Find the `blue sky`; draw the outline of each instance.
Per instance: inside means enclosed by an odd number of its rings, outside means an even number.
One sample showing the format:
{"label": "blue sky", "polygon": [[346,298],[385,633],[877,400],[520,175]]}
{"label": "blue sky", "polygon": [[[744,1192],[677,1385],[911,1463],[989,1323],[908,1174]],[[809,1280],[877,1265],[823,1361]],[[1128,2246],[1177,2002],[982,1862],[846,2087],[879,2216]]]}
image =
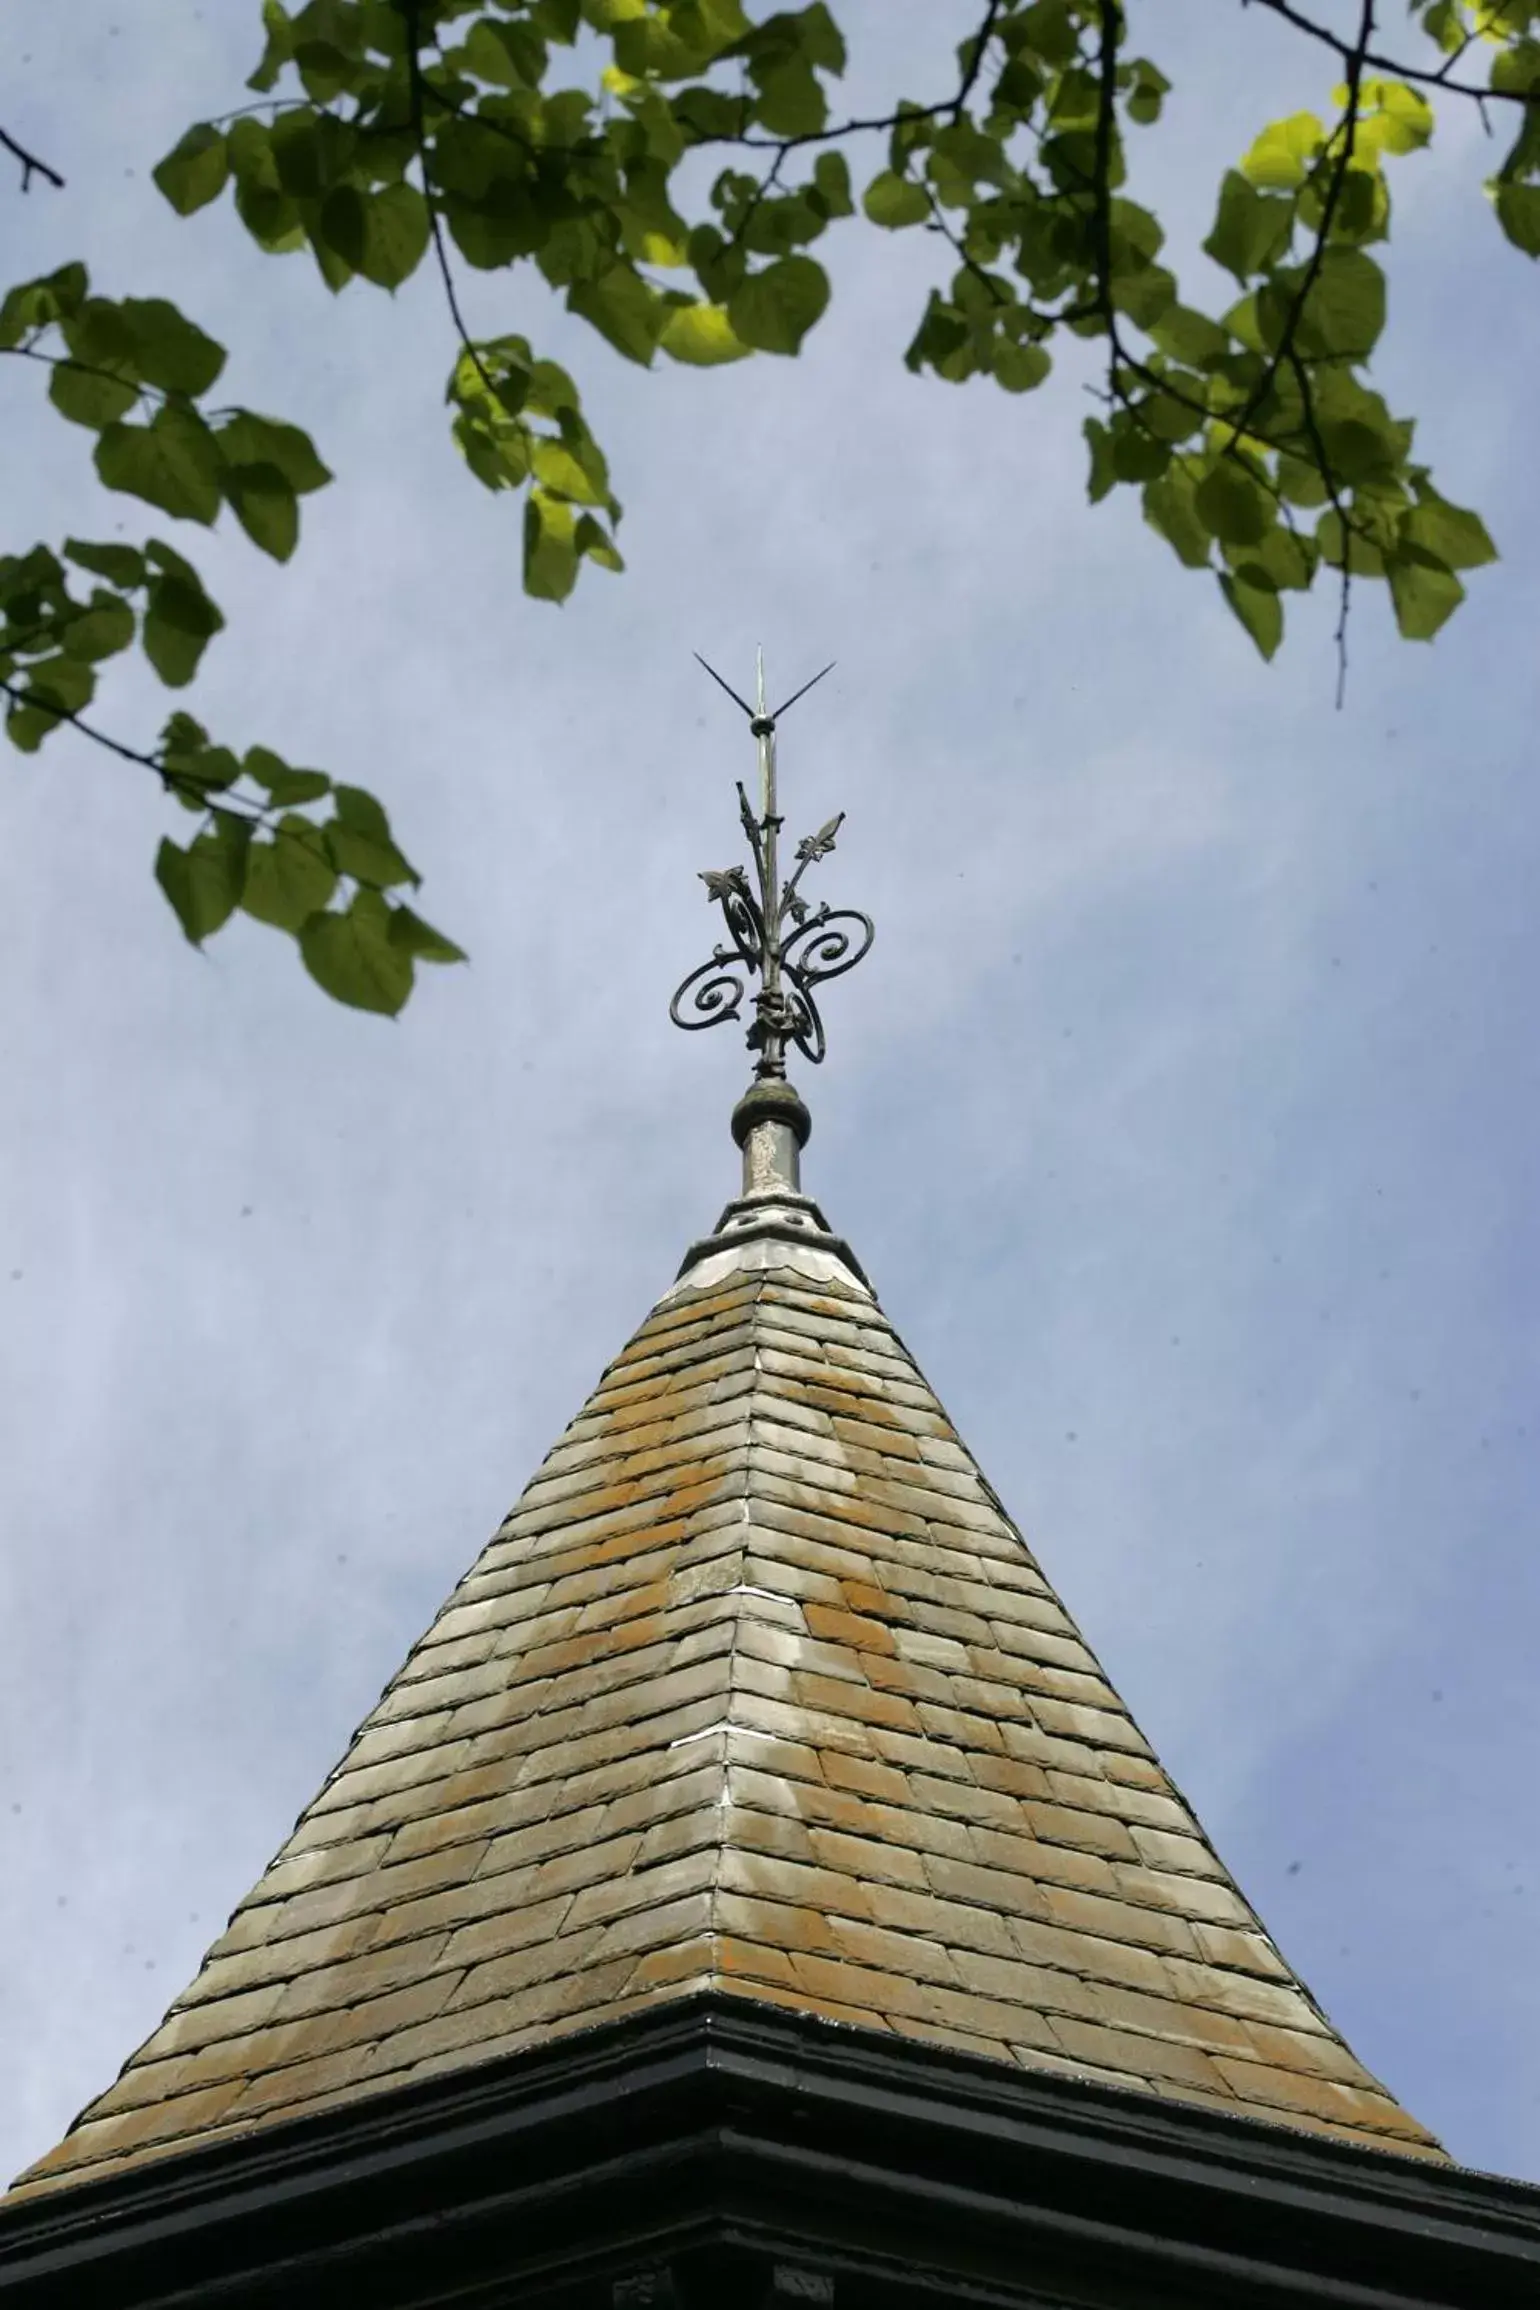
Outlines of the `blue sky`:
{"label": "blue sky", "polygon": [[[731,859],[745,736],[689,653],[745,680],[762,639],[776,688],[840,663],[785,729],[782,788],[795,831],[849,811],[826,888],[878,918],[873,957],[829,994],[830,1063],[811,1078],[810,1183],[1274,1936],[1362,2056],[1466,2163],[1540,2179],[1536,1418],[1536,534],[1534,274],[1485,214],[1480,124],[1453,120],[1400,172],[1390,326],[1375,373],[1452,496],[1486,512],[1505,555],[1432,648],[1399,644],[1370,588],[1355,606],[1347,709],[1334,712],[1330,604],[1307,604],[1269,670],[1218,601],[1120,502],[1087,510],[1076,375],[1027,400],[911,379],[900,362],[934,259],[924,241],[835,243],[836,303],[801,361],[642,376],[575,325],[533,279],[470,281],[475,325],[523,330],[576,369],[625,506],[626,576],[590,575],[561,612],[520,596],[518,516],[463,473],[442,420],[450,332],[431,280],[331,301],[302,261],[261,258],[222,209],[179,223],[147,178],[185,121],[238,102],[257,12],[226,0],[12,0],[0,39],[12,124],[65,169],[69,189],[0,204],[8,280],[83,253],[108,293],[171,293],[232,348],[231,395],[310,425],[335,472],[286,571],[222,534],[191,546],[231,619],[189,701],[214,728],[373,785],[426,878],[422,905],[474,958],[426,980],[396,1025],[330,1007],[273,935],[239,924],[193,956],[148,872],[168,811],[147,779],[64,739],[0,776],[6,1067],[0,1611],[0,2164],[40,2153],[159,2017],[423,1625],[734,1183],[726,1117],[746,1071],[733,1037],[676,1035],[666,998],[712,937],[695,870]],[[1330,70],[1255,12],[1181,9],[1142,0],[1133,28],[1178,84],[1138,163],[1196,286],[1217,173],[1276,112],[1329,98]],[[134,522],[26,374],[7,376],[7,547]],[[846,11],[874,95],[943,77],[968,8],[862,0]],[[153,679],[111,683],[100,718],[143,739],[165,711]]]}

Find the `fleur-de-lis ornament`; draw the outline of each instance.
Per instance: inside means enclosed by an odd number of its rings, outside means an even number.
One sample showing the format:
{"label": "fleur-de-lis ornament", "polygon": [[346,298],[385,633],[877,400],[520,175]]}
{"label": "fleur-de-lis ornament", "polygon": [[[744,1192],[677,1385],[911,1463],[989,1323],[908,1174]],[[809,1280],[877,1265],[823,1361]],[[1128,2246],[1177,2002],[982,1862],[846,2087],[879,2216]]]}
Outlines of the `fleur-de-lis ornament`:
{"label": "fleur-de-lis ornament", "polygon": [[827,1039],[812,988],[855,967],[872,945],[875,927],[865,913],[809,904],[798,888],[806,871],[834,851],[844,812],[796,844],[794,873],[781,881],[775,747],[777,722],[833,668],[828,665],[773,712],[767,711],[762,651],[756,661],[756,705],[750,706],[703,658],[698,661],[747,716],[759,751],[760,809],[756,814],[741,782],[738,786],[740,817],[751,855],[754,879],[741,864],[701,874],[710,902],[720,907],[729,938],[677,988],[669,1009],[676,1024],[693,1031],[741,1018],[752,979],[759,980],[747,1033],[758,1081],[785,1080],[787,1047],[797,1048],[811,1063],[822,1063]]}

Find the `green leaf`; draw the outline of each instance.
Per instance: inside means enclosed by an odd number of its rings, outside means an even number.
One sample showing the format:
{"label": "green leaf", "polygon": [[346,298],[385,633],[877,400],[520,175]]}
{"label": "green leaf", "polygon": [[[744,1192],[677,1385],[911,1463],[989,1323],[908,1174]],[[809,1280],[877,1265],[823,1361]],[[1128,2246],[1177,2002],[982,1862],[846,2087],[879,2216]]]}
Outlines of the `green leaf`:
{"label": "green leaf", "polygon": [[1098,419],[1089,418],[1084,421],[1083,430],[1090,452],[1090,467],[1088,481],[1088,498],[1091,503],[1099,502],[1115,486],[1118,476],[1113,460],[1114,444],[1110,429]]}
{"label": "green leaf", "polygon": [[261,17],[267,37],[263,55],[258,65],[246,82],[246,86],[259,93],[265,93],[275,85],[285,64],[292,58],[293,34],[287,11],[280,0],[262,0]]}
{"label": "green leaf", "polygon": [[691,304],[674,307],[666,319],[659,340],[660,348],[674,360],[697,366],[713,366],[746,358],[753,350],[736,335],[726,309],[718,304]]}
{"label": "green leaf", "polygon": [[480,79],[497,86],[539,88],[547,62],[544,45],[528,24],[498,23],[484,17],[471,24],[462,54],[465,69]]}
{"label": "green leaf", "polygon": [[75,261],[58,269],[55,273],[12,287],[0,305],[0,348],[14,348],[28,333],[68,318],[78,311],[88,292],[87,267]]}
{"label": "green leaf", "polygon": [[584,505],[605,505],[608,501],[607,492],[566,444],[559,440],[543,438],[536,441],[532,458],[532,470],[539,483],[554,496]]}
{"label": "green leaf", "polygon": [[1186,567],[1209,567],[1211,552],[1209,531],[1194,509],[1194,484],[1190,475],[1175,465],[1162,476],[1146,484],[1141,495],[1145,519],[1171,544]]}
{"label": "green leaf", "polygon": [[59,717],[45,708],[19,701],[13,697],[8,700],[6,718],[6,735],[19,750],[33,753],[39,749],[43,740],[59,725]]}
{"label": "green leaf", "polygon": [[563,602],[575,585],[579,558],[576,543],[576,510],[568,503],[550,498],[537,488],[526,498],[524,524],[524,587],[533,597]]}
{"label": "green leaf", "polygon": [[66,645],[71,658],[94,663],[123,650],[132,643],[136,631],[133,608],[119,596],[99,590],[93,593],[91,605],[68,623]]}
{"label": "green leaf", "polygon": [[289,482],[274,464],[264,463],[226,467],[222,475],[225,493],[242,527],[255,544],[280,562],[289,559],[297,542],[299,522],[297,499]]}
{"label": "green leaf", "polygon": [[1226,601],[1252,638],[1262,656],[1270,661],[1278,647],[1283,633],[1283,611],[1276,592],[1268,587],[1252,583],[1236,573],[1221,572],[1219,582]]}
{"label": "green leaf", "polygon": [[197,945],[225,923],[241,899],[250,834],[249,823],[226,812],[216,811],[214,828],[196,838],[186,850],[163,838],[157,855],[155,873],[190,943]]}
{"label": "green leaf", "polygon": [[1259,135],[1240,164],[1245,178],[1254,186],[1275,190],[1294,190],[1303,183],[1324,144],[1325,132],[1321,121],[1313,114],[1302,112],[1268,126]]}
{"label": "green leaf", "polygon": [[1237,172],[1228,171],[1222,181],[1215,223],[1203,246],[1206,253],[1243,283],[1276,261],[1288,247],[1293,234],[1293,203],[1260,193]]}
{"label": "green leaf", "polygon": [[[1365,242],[1387,238],[1390,208],[1388,187],[1381,171],[1355,167],[1348,170],[1338,196],[1331,227],[1333,240],[1341,242]],[[1325,194],[1315,186],[1302,210],[1306,223],[1319,230]]]}
{"label": "green leaf", "polygon": [[1430,490],[1400,520],[1401,535],[1410,543],[1453,569],[1481,566],[1498,558],[1497,550],[1478,514],[1449,504]]}
{"label": "green leaf", "polygon": [[268,133],[277,178],[284,191],[300,200],[320,199],[327,189],[328,169],[316,112],[303,108],[274,117]]}
{"label": "green leaf", "polygon": [[1221,458],[1195,487],[1193,504],[1197,514],[1211,533],[1223,543],[1249,545],[1260,541],[1271,521],[1271,511],[1264,493],[1236,461]]}
{"label": "green leaf", "polygon": [[367,230],[365,201],[358,187],[349,182],[334,187],[323,199],[319,216],[319,231],[325,243],[347,266],[351,274],[361,268],[366,244]]}
{"label": "green leaf", "polygon": [[1232,342],[1226,330],[1204,313],[1172,303],[1151,327],[1150,336],[1157,350],[1188,367],[1201,368],[1210,362],[1222,359],[1232,351]]}
{"label": "green leaf", "polygon": [[190,762],[208,747],[208,732],[194,717],[183,709],[176,709],[169,715],[161,734],[160,749],[163,759]]}
{"label": "green leaf", "polygon": [[392,291],[410,276],[424,255],[430,236],[430,216],[424,196],[415,186],[403,182],[387,186],[366,203],[362,251],[354,268],[375,284]]}
{"label": "green leaf", "polygon": [[1205,409],[1182,394],[1157,389],[1138,404],[1140,420],[1147,431],[1160,441],[1179,443],[1191,438],[1205,423]]}
{"label": "green leaf", "polygon": [[1140,125],[1152,124],[1159,116],[1164,96],[1170,91],[1171,83],[1161,71],[1147,60],[1140,60],[1132,66],[1134,81],[1126,100],[1126,107],[1130,118]]}
{"label": "green leaf", "polygon": [[[350,823],[342,814],[343,797],[359,791],[343,787],[336,790],[338,816],[322,828],[328,856],[340,873],[351,875],[356,882],[380,889],[403,883],[417,884],[420,878],[389,837],[388,828],[382,833],[373,826]],[[384,813],[379,813],[380,824],[384,825]]]}
{"label": "green leaf", "polygon": [[[1374,108],[1373,125],[1380,148],[1400,155],[1428,144],[1434,127],[1434,108],[1420,91],[1403,82],[1371,78],[1362,91],[1367,106]],[[1492,81],[1495,88],[1501,85],[1501,57],[1493,65]]]}
{"label": "green leaf", "polygon": [[128,379],[97,368],[86,368],[63,360],[53,368],[49,382],[49,398],[62,415],[70,421],[98,431],[123,416],[139,401],[138,387]]}
{"label": "green leaf", "polygon": [[308,434],[298,427],[239,409],[232,412],[219,426],[215,437],[224,456],[234,465],[270,464],[276,467],[294,491],[302,495],[326,485],[334,477],[319,457]]}
{"label": "green leaf", "polygon": [[179,574],[160,574],[150,581],[142,630],[143,650],[166,686],[183,687],[193,678],[207,642],[224,624],[223,615],[197,582]]}
{"label": "green leaf", "polygon": [[874,223],[888,230],[895,230],[926,222],[932,213],[930,199],[922,185],[890,169],[878,175],[867,188],[862,203],[865,214]]}
{"label": "green leaf", "polygon": [[162,540],[151,538],[146,545],[147,560],[156,568],[180,580],[195,590],[201,588],[201,580],[194,566]]}
{"label": "green leaf", "polygon": [[390,827],[387,811],[369,790],[342,783],[335,788],[335,807],[338,819],[362,834],[387,843],[390,839]]}
{"label": "green leaf", "polygon": [[304,237],[303,223],[297,203],[281,186],[268,130],[250,116],[235,120],[228,134],[227,151],[236,182],[235,205],[244,225],[263,248],[276,253],[302,245]]}
{"label": "green leaf", "polygon": [[1501,178],[1492,187],[1495,210],[1502,229],[1511,243],[1532,258],[1540,258],[1540,184]]}
{"label": "green leaf", "polygon": [[1007,391],[1017,393],[1033,390],[1046,379],[1052,368],[1052,357],[1044,346],[1029,341],[1018,344],[1006,344],[994,355],[991,367],[996,382]]}
{"label": "green leaf", "polygon": [[1316,543],[1275,522],[1256,547],[1227,549],[1237,579],[1277,591],[1309,589],[1320,557]]}
{"label": "green leaf", "polygon": [[843,155],[838,150],[824,150],[814,162],[813,184],[829,218],[842,218],[851,215],[854,207],[848,166]]}
{"label": "green leaf", "polygon": [[331,779],[319,771],[291,767],[269,749],[254,745],[247,752],[242,763],[243,774],[262,787],[276,806],[283,807],[318,799],[331,790]]}
{"label": "green leaf", "polygon": [[87,299],[77,312],[61,320],[60,328],[70,353],[83,364],[105,366],[117,373],[132,374],[137,372],[137,339],[122,304],[95,295]]}
{"label": "green leaf", "polygon": [[1292,504],[1307,508],[1316,508],[1326,504],[1329,495],[1325,480],[1315,464],[1281,454],[1277,461],[1276,476],[1281,494]]}
{"label": "green leaf", "polygon": [[793,56],[775,64],[749,65],[760,95],[756,109],[758,121],[775,136],[796,137],[818,133],[827,120],[827,99],[811,65],[804,58]]}
{"label": "green leaf", "polygon": [[1322,559],[1332,568],[1339,569],[1343,566],[1344,546],[1348,548],[1352,575],[1376,578],[1385,575],[1384,557],[1379,546],[1357,526],[1345,533],[1343,522],[1333,507],[1322,514],[1316,526],[1316,540]]}
{"label": "green leaf", "polygon": [[1366,252],[1353,247],[1331,246],[1325,251],[1320,271],[1305,303],[1296,339],[1300,352],[1358,362],[1368,357],[1384,327],[1386,312],[1385,280],[1380,267]]}
{"label": "green leaf", "polygon": [[138,371],[146,381],[168,392],[202,395],[216,380],[225,366],[226,350],[165,299],[124,299],[118,309],[132,334]]}
{"label": "green leaf", "polygon": [[377,891],[360,889],[344,913],[314,913],[298,932],[303,964],[323,990],[337,1000],[352,1007],[392,1016],[399,1012],[410,994],[413,981],[413,956],[390,937],[390,910]]}
{"label": "green leaf", "polygon": [[28,668],[28,697],[41,709],[55,709],[54,718],[79,711],[91,701],[96,681],[89,664],[71,654],[67,647],[53,656],[37,660]]}
{"label": "green leaf", "polygon": [[1160,477],[1169,469],[1172,456],[1172,444],[1151,433],[1130,413],[1119,411],[1114,418],[1111,430],[1111,462],[1114,478],[1127,482],[1146,482]]}
{"label": "green leaf", "polygon": [[292,933],[300,931],[307,920],[327,906],[337,886],[338,876],[326,852],[321,830],[311,821],[293,812],[280,819],[273,838],[254,840],[248,855],[241,905],[246,912],[266,923]]}
{"label": "green leaf", "polygon": [[240,777],[240,764],[231,749],[207,745],[200,740],[196,743],[176,745],[163,740],[162,759],[170,791],[183,807],[202,813],[208,806],[211,795],[234,785]]}
{"label": "green leaf", "polygon": [[829,297],[828,277],[814,259],[794,254],[746,278],[728,301],[728,316],[735,334],[747,345],[766,352],[795,355],[805,335],[825,310]]}
{"label": "green leaf", "polygon": [[95,463],[104,485],[137,496],[173,515],[212,525],[220,505],[219,460],[212,435],[197,413],[179,406],[163,407],[149,425],[111,424],[103,431],[96,446]]}
{"label": "green leaf", "polygon": [[1168,269],[1156,264],[1142,263],[1116,272],[1110,284],[1113,306],[1146,330],[1156,325],[1173,304],[1176,292],[1175,277]]}
{"label": "green leaf", "polygon": [[625,565],[611,537],[597,518],[591,514],[584,514],[578,520],[574,535],[575,547],[579,555],[612,572],[622,572]]}
{"label": "green leaf", "polygon": [[[1540,96],[1540,42],[1533,38],[1515,40],[1514,45],[1499,50],[1492,60],[1490,77],[1493,90],[1508,95]],[[1512,19],[1518,12],[1511,7],[1505,11],[1500,7],[1486,9],[1489,19],[1499,18],[1506,12]],[[1531,5],[1526,11],[1533,20],[1536,11]],[[1413,92],[1403,88],[1402,94],[1409,97]],[[1376,87],[1396,85],[1375,83]]]}
{"label": "green leaf", "polygon": [[467,959],[465,952],[403,904],[397,903],[391,907],[390,936],[392,943],[418,959],[440,963],[460,962]]}
{"label": "green leaf", "polygon": [[618,262],[592,281],[578,283],[568,292],[567,307],[584,318],[621,353],[643,366],[651,365],[668,311],[660,294],[630,265]]}
{"label": "green leaf", "polygon": [[312,214],[305,219],[305,230],[311,251],[323,280],[333,294],[339,293],[355,276],[355,270],[320,236],[319,214]]}
{"label": "green leaf", "polygon": [[1465,596],[1465,588],[1453,571],[1433,555],[1414,545],[1404,545],[1385,555],[1385,573],[1388,580],[1398,628],[1404,639],[1432,639]]}
{"label": "green leaf", "polygon": [[312,1],[292,19],[293,44],[292,56],[307,94],[318,103],[326,104],[355,87],[363,69],[361,10],[351,5],[338,6]]}
{"label": "green leaf", "polygon": [[136,587],[145,581],[146,567],[143,555],[135,549],[110,543],[102,544],[89,543],[71,538],[66,540],[63,549],[65,556],[78,566],[108,579],[111,583],[124,588]]}

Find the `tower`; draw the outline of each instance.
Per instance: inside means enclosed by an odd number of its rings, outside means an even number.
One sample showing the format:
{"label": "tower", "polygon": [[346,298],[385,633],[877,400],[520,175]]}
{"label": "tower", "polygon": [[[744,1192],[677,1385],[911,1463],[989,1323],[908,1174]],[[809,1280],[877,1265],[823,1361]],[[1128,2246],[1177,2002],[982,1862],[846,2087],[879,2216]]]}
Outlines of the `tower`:
{"label": "tower", "polygon": [[747,1023],[755,1077],[733,1114],[742,1188],[640,1325],[416,1647],[160,2028],[0,2206],[0,2292],[30,2310],[83,2306],[520,2304],[520,2310],[754,2310],[799,2302],[888,2310],[955,2302],[1105,2310],[1328,2302],[1356,2310],[1533,2302],[1540,2279],[1540,2192],[1464,2171],[1354,2056],[1252,1912],[884,1314],[856,1255],[801,1186],[809,1117],[786,1063],[825,1055],[817,988],[861,961],[873,926],[805,895],[841,831],[836,818],[782,860],[775,735],[762,676],[748,715],[759,758],[758,808],[738,789],[749,863],[703,877],[725,937],[673,999],[681,1026]]}

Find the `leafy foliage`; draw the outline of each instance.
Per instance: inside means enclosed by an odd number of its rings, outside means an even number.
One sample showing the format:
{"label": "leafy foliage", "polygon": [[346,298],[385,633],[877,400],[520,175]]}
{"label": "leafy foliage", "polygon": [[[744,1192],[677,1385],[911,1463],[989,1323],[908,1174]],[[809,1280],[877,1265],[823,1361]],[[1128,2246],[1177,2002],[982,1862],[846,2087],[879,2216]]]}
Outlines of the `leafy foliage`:
{"label": "leafy foliage", "polygon": [[[139,643],[149,664],[167,687],[185,688],[225,619],[194,566],[161,537],[136,545],[71,540],[0,558],[0,688],[11,742],[32,753],[66,723],[155,774],[166,791],[199,819],[190,841],[161,840],[155,874],[189,941],[199,945],[239,910],[294,937],[310,972],[339,1001],[394,1012],[410,992],[416,960],[460,960],[460,951],[387,892],[419,879],[393,842],[384,809],[372,796],[253,746],[240,760],[184,712],[171,715],[153,752],[107,740],[82,719],[96,697],[101,666]],[[0,347],[43,365],[60,414],[96,434],[95,464],[100,481],[173,517],[211,525],[227,505],[252,541],[280,562],[292,554],[299,532],[298,500],[332,478],[304,431],[238,407],[210,412],[199,405],[224,369],[225,351],[167,301],[93,297],[85,266],[76,263],[11,290],[0,309]],[[376,932],[388,944],[388,969],[371,962]],[[304,813],[325,799],[332,809],[325,820]],[[206,145],[191,156],[209,181]]]}
{"label": "leafy foliage", "polygon": [[[241,758],[209,741],[207,732],[187,714],[176,714],[163,732],[156,762],[171,792],[200,822],[187,844],[162,840],[155,871],[189,941],[198,946],[237,911],[296,937],[304,965],[328,994],[354,1007],[395,1014],[411,992],[416,960],[462,961],[462,951],[389,893],[421,879],[395,844],[385,811],[372,794],[333,782],[322,772],[290,766],[269,749],[253,747]],[[307,815],[305,805],[330,802],[329,816]]]}
{"label": "leafy foliage", "polygon": [[[1339,82],[1325,107],[1262,123],[1218,186],[1203,289],[1179,286],[1157,216],[1128,190],[1139,133],[1160,123],[1172,83],[1129,35],[1162,17],[1127,0],[984,0],[949,91],[869,121],[833,117],[846,39],[824,0],[756,16],[738,0],[264,0],[255,105],[191,127],[154,171],[161,193],[184,216],[225,199],[262,250],[308,255],[333,293],[359,281],[393,293],[425,263],[436,268],[458,342],[446,392],[454,441],[484,487],[523,494],[525,590],[561,603],[587,563],[618,571],[616,497],[573,379],[518,335],[473,338],[459,310],[457,270],[532,272],[625,361],[713,367],[760,354],[795,357],[829,306],[826,238],[837,224],[923,232],[944,255],[905,358],[919,376],[1033,394],[1049,379],[1060,333],[1104,347],[1101,409],[1085,423],[1091,501],[1128,489],[1184,567],[1205,571],[1265,657],[1280,646],[1286,598],[1326,578],[1338,588],[1341,664],[1353,583],[1381,580],[1402,635],[1431,639],[1464,596],[1461,573],[1495,557],[1481,519],[1444,498],[1370,374],[1386,321],[1393,174],[1429,144],[1439,101],[1479,101],[1506,129],[1490,203],[1509,243],[1540,257],[1540,0],[1407,0],[1412,56],[1390,62],[1369,0],[1348,32],[1293,0],[1252,0],[1313,42]],[[297,543],[300,498],[329,479],[304,434],[247,411],[207,409],[224,351],[163,300],[101,300],[77,265],[12,291],[0,309],[0,349],[50,363],[49,393],[64,418],[94,432],[99,477],[175,518],[211,524],[227,506],[259,548],[283,560]],[[200,938],[238,907],[295,935],[311,973],[340,1000],[396,1009],[415,962],[457,952],[388,893],[411,879],[378,807],[353,789],[262,782],[248,753],[243,777],[264,795],[257,831],[223,798],[160,876],[189,934]],[[29,747],[91,702],[99,663],[135,639],[167,683],[187,682],[221,619],[188,564],[155,539],[141,548],[43,548],[3,566],[10,735]],[[845,148],[875,159],[856,192]],[[321,827],[304,813],[325,791],[335,814]]]}
{"label": "leafy foliage", "polygon": [[[889,121],[830,128],[830,90],[846,64],[844,35],[824,4],[752,18],[739,0],[318,0],[294,12],[265,0],[266,49],[251,86],[275,95],[272,120],[193,127],[158,172],[169,199],[189,211],[231,187],[242,220],[264,248],[309,251],[334,290],[358,276],[394,288],[436,241],[447,279],[451,251],[478,270],[529,264],[619,353],[645,367],[660,353],[704,367],[761,351],[794,356],[827,307],[830,281],[812,246],[857,211],[841,141],[864,127],[886,130],[887,155],[862,192],[858,211],[883,231],[925,230],[951,249],[956,266],[931,294],[906,356],[911,368],[956,384],[982,376],[1019,395],[1047,381],[1057,331],[1107,341],[1105,410],[1086,424],[1092,500],[1128,486],[1185,566],[1210,570],[1258,647],[1270,656],[1282,635],[1283,597],[1330,571],[1385,580],[1403,634],[1427,637],[1463,597],[1457,570],[1493,552],[1476,517],[1448,505],[1412,452],[1412,421],[1394,414],[1365,377],[1386,318],[1385,276],[1372,250],[1389,236],[1389,163],[1424,147],[1434,129],[1430,97],[1408,78],[1370,72],[1367,43],[1327,38],[1348,69],[1328,119],[1304,112],[1263,126],[1221,184],[1207,252],[1240,293],[1214,313],[1181,297],[1156,216],[1126,194],[1129,133],[1157,123],[1171,84],[1159,65],[1124,48],[1130,9],[1106,0],[996,1],[961,50],[954,98],[899,106]],[[564,600],[585,558],[614,569],[614,498],[571,380],[513,336],[478,345],[465,335],[449,386],[455,438],[488,487],[526,489],[524,583],[541,598]],[[1420,31],[1447,57],[1492,48],[1490,87],[1518,100],[1520,131],[1492,187],[1499,222],[1518,246],[1540,252],[1540,59],[1532,0],[1412,0]],[[742,154],[711,181],[704,214],[686,214],[683,163],[713,145]],[[1460,533],[1458,561],[1433,542]]]}

